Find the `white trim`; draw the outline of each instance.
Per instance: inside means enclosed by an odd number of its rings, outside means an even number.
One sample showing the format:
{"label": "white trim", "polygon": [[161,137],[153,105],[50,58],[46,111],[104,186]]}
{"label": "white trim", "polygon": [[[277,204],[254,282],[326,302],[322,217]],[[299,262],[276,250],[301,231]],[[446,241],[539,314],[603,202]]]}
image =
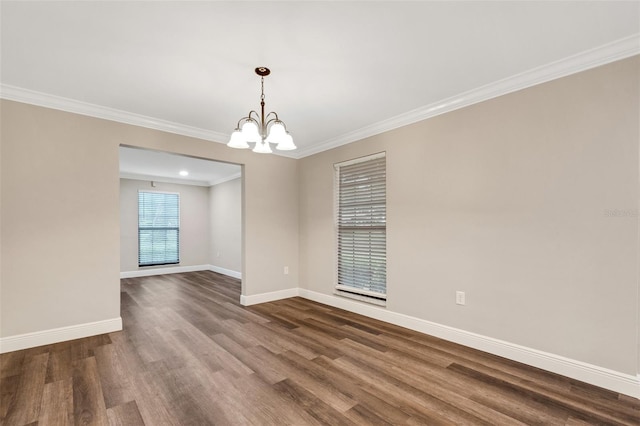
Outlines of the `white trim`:
{"label": "white trim", "polygon": [[382,293],[366,290],[360,288],[348,286],[349,285],[335,284],[335,290],[341,292],[347,292],[353,294],[357,294],[365,297],[369,297],[378,298],[381,300],[386,300],[386,293]]}
{"label": "white trim", "polygon": [[300,289],[296,287],[288,289],[265,293],[258,294],[249,296],[241,295],[240,302],[243,306],[247,306],[279,300],[298,296]]}
{"label": "white trim", "polygon": [[191,180],[185,179],[167,177],[142,174],[125,172],[120,172],[119,175],[121,179],[129,179],[138,180],[159,182],[175,184],[208,187],[213,186],[233,180],[241,178],[242,174],[240,173],[235,173],[231,175],[210,181]]}
{"label": "white trim", "polygon": [[4,353],[72,340],[92,336],[114,332],[123,330],[122,319],[120,317],[112,319],[46,330],[0,338],[0,353]]}
{"label": "white trim", "polygon": [[229,135],[156,118],[72,99],[5,84],[1,84],[0,89],[0,98],[26,103],[108,120],[157,130],[222,143],[228,139]]}
{"label": "white trim", "polygon": [[[298,159],[353,142],[467,106],[565,76],[640,54],[640,34],[635,34],[612,42],[483,86],[433,103],[316,144],[307,148],[301,148],[295,151],[273,151],[277,155]],[[228,140],[229,134],[203,129],[138,114],[44,93],[6,84],[0,84],[0,98],[133,125],[201,139],[221,143]]]}
{"label": "white trim", "polygon": [[145,267],[138,270],[130,271],[125,271],[120,273],[120,278],[131,278],[138,277],[159,275],[179,273],[190,272],[204,271],[211,270],[211,265],[194,265],[192,266],[186,266],[164,267],[157,268],[155,267]]}
{"label": "white trim", "polygon": [[159,182],[175,184],[196,186],[207,187],[211,185],[207,182],[203,181],[182,179],[142,174],[124,172],[120,172],[119,177],[122,179],[128,179]]}
{"label": "white trim", "polygon": [[[222,144],[226,144],[231,134],[213,131],[126,111],[59,96],[45,93],[7,84],[0,84],[0,98],[78,114],[132,125],[205,140]],[[273,154],[291,158],[298,158],[290,152],[279,151]]]}
{"label": "white trim", "polygon": [[339,168],[348,166],[368,161],[380,158],[386,158],[386,151],[380,152],[344,161],[334,164],[334,169],[339,171]]}
{"label": "white trim", "polygon": [[242,273],[240,272],[208,264],[203,265],[184,266],[164,267],[147,267],[132,271],[124,271],[120,273],[120,278],[130,278],[178,273],[206,271],[212,271],[238,279],[242,279]]}
{"label": "white trim", "polygon": [[640,33],[606,44],[562,59],[453,96],[424,106],[319,143],[309,147],[296,150],[297,158],[302,158],[417,122],[442,114],[546,82],[640,54]]}
{"label": "white trim", "polygon": [[333,294],[337,296],[348,298],[360,301],[379,306],[386,307],[386,299],[378,299],[375,297],[370,297],[363,294],[359,294],[355,292],[345,291],[336,288]]}
{"label": "white trim", "polygon": [[209,270],[218,273],[239,279],[242,279],[242,274],[241,272],[228,269],[220,267],[213,265],[207,265],[209,266]]}
{"label": "white trim", "polygon": [[443,339],[549,371],[640,399],[640,376],[635,376],[549,353],[493,338],[394,312],[365,303],[358,302],[343,298],[319,293],[305,289],[299,289],[298,295],[304,298],[400,326]]}

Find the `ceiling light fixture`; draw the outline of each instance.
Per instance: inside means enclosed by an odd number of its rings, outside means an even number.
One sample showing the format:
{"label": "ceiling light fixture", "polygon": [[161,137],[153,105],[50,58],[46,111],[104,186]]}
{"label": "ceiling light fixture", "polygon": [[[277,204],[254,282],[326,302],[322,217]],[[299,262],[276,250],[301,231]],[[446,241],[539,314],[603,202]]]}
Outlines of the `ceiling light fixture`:
{"label": "ceiling light fixture", "polygon": [[182,176],[188,176],[189,174],[189,172],[185,170],[183,170],[179,172],[179,175]]}
{"label": "ceiling light fixture", "polygon": [[276,149],[281,150],[292,150],[296,149],[292,137],[286,129],[285,123],[281,121],[276,112],[270,112],[265,115],[264,77],[270,75],[270,70],[265,67],[259,67],[254,70],[261,78],[261,114],[252,109],[248,115],[239,120],[236,128],[232,134],[227,146],[234,148],[243,149],[250,148],[248,142],[255,143],[253,152],[260,153],[272,153],[270,143],[276,144]]}

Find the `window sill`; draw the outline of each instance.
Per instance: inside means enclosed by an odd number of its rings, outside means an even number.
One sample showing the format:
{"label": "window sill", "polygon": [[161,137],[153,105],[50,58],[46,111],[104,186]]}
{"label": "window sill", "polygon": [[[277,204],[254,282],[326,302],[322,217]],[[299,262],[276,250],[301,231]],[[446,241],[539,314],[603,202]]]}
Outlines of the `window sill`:
{"label": "window sill", "polygon": [[382,307],[386,307],[386,300],[383,300],[363,295],[356,294],[335,289],[334,290],[333,294],[339,296],[355,300]]}

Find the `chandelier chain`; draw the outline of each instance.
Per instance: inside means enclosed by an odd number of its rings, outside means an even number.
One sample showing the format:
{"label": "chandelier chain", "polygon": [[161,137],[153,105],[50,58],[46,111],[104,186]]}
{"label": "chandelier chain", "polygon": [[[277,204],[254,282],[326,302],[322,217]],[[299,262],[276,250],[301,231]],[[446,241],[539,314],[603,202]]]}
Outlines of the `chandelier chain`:
{"label": "chandelier chain", "polygon": [[265,67],[258,67],[254,70],[261,78],[260,110],[251,110],[248,115],[239,120],[236,128],[232,134],[227,146],[234,148],[243,149],[250,148],[249,143],[256,143],[252,150],[257,153],[273,153],[269,144],[276,144],[276,149],[285,151],[296,149],[293,139],[287,130],[284,122],[280,120],[276,112],[272,111],[265,115],[265,100],[264,77],[270,75],[270,70]]}

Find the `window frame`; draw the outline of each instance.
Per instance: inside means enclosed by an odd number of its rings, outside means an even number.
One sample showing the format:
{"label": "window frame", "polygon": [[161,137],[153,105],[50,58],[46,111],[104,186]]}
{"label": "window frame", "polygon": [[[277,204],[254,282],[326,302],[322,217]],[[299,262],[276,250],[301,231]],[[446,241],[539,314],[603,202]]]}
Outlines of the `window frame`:
{"label": "window frame", "polygon": [[[334,164],[334,245],[335,249],[334,282],[334,294],[345,297],[381,306],[386,306],[387,294],[387,278],[386,274],[387,256],[386,250],[387,244],[387,216],[386,212],[387,208],[386,173],[386,152],[381,152],[369,155]],[[383,228],[384,234],[384,293],[369,291],[361,287],[351,287],[340,282],[340,269],[341,259],[340,236],[340,201],[341,189],[340,172],[342,168],[353,165],[379,159],[384,157],[384,224]],[[379,230],[380,225],[371,227]]]}
{"label": "window frame", "polygon": [[[180,256],[181,252],[180,247],[181,211],[181,200],[180,193],[176,192],[149,190],[138,189],[138,202],[137,211],[138,221],[137,228],[138,250],[138,268],[154,267],[168,265],[180,265]],[[159,227],[155,228],[151,227],[141,227],[140,220],[140,197],[142,193],[173,195],[177,196],[177,227]],[[158,262],[141,264],[141,240],[140,236],[141,228],[144,230],[156,229],[160,230],[164,229],[169,230],[175,229],[177,232],[176,261],[167,261],[166,256],[164,260]]]}

